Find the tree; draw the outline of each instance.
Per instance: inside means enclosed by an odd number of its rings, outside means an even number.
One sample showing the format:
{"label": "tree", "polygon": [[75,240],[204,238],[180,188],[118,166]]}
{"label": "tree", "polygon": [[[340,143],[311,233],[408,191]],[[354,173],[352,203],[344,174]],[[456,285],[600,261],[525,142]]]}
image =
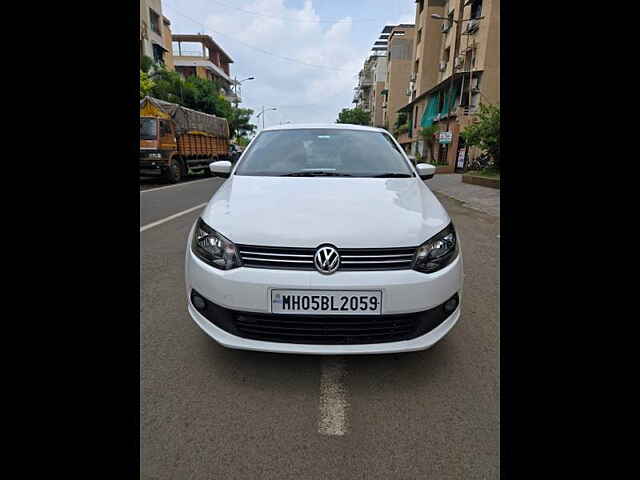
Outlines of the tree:
{"label": "tree", "polygon": [[249,134],[253,133],[256,129],[256,125],[249,123],[250,119],[254,112],[252,109],[237,108],[232,106],[232,111],[231,116],[228,120],[229,122],[229,126],[232,137],[234,136],[242,138]]}
{"label": "tree", "polygon": [[399,112],[394,126],[396,130],[407,123],[407,113],[405,112]]}
{"label": "tree", "polygon": [[140,99],[144,98],[145,96],[149,95],[155,84],[154,84],[153,80],[150,79],[148,74],[141,70],[140,71]]}
{"label": "tree", "polygon": [[244,136],[240,136],[236,137],[236,144],[242,147],[246,147],[250,141],[248,137]]}
{"label": "tree", "polygon": [[344,108],[342,110],[339,114],[336,123],[345,124],[366,125],[370,125],[370,113],[363,110],[363,109],[357,107],[352,109]]}
{"label": "tree", "polygon": [[185,79],[178,73],[169,71],[162,67],[158,67],[150,76],[153,80],[154,85],[150,90],[150,95],[161,100],[179,104],[192,109],[227,119],[229,125],[230,137],[251,133],[256,129],[255,125],[248,123],[254,110],[248,109],[236,108],[220,94],[221,88],[217,82],[195,76],[191,76]]}
{"label": "tree", "polygon": [[422,128],[419,133],[426,145],[429,151],[430,161],[435,164],[436,162],[434,154],[435,146],[434,136],[439,130],[438,126],[434,124],[430,125],[432,126]]}
{"label": "tree", "polygon": [[146,55],[143,55],[140,59],[140,68],[143,72],[148,73],[151,68],[154,64],[154,60],[150,57]]}
{"label": "tree", "polygon": [[475,122],[466,127],[461,133],[467,145],[472,146],[476,146],[487,152],[489,156],[493,159],[495,167],[500,169],[500,107],[495,105],[490,105],[480,104],[480,110],[476,117]]}

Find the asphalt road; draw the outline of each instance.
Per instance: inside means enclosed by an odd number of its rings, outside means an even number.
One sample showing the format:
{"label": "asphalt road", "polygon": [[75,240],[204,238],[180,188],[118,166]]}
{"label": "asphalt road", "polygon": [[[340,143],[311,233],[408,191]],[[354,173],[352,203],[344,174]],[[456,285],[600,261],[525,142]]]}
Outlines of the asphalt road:
{"label": "asphalt road", "polygon": [[[497,479],[499,475],[500,384],[499,379],[499,218],[464,207],[456,200],[437,194],[453,219],[461,239],[466,273],[462,319],[444,340],[428,351],[404,354],[331,357],[272,354],[229,350],[219,346],[201,331],[187,314],[184,281],[184,256],[188,232],[200,209],[140,232],[141,446],[141,479]],[[221,182],[218,178],[140,193],[141,227],[207,201]],[[337,363],[340,367],[346,429],[343,436],[319,434],[322,380]]]}

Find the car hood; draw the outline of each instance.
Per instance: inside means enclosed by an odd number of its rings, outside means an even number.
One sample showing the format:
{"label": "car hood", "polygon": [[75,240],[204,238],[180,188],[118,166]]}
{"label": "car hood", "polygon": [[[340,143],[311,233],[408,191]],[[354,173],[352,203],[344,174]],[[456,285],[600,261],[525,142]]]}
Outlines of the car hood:
{"label": "car hood", "polygon": [[374,248],[418,246],[448,225],[450,218],[437,199],[419,178],[377,179],[371,178],[295,177],[261,177],[232,175],[216,192],[202,214],[203,221],[235,243],[249,245],[304,247],[314,248],[327,242],[339,248]]}

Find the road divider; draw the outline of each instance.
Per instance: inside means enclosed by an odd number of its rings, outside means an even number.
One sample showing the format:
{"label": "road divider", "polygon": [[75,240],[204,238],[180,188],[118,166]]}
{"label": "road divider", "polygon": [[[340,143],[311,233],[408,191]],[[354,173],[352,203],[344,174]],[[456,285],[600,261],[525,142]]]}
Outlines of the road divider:
{"label": "road divider", "polygon": [[323,435],[343,436],[347,430],[347,414],[348,404],[344,382],[346,370],[345,359],[338,357],[325,357],[322,361],[320,385],[320,394],[318,432]]}
{"label": "road divider", "polygon": [[148,224],[140,227],[140,233],[151,228],[158,226],[167,222],[194,211],[202,208],[206,206],[207,202],[201,204],[188,209],[165,218]]}

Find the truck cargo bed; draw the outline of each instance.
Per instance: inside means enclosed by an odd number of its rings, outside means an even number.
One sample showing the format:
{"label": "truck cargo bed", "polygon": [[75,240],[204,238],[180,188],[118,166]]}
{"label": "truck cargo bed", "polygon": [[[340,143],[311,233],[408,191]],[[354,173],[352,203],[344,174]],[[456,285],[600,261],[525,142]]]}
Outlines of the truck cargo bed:
{"label": "truck cargo bed", "polygon": [[210,135],[190,133],[186,133],[177,136],[177,149],[179,154],[185,156],[194,156],[221,157],[228,155],[228,140],[225,138],[217,137]]}

